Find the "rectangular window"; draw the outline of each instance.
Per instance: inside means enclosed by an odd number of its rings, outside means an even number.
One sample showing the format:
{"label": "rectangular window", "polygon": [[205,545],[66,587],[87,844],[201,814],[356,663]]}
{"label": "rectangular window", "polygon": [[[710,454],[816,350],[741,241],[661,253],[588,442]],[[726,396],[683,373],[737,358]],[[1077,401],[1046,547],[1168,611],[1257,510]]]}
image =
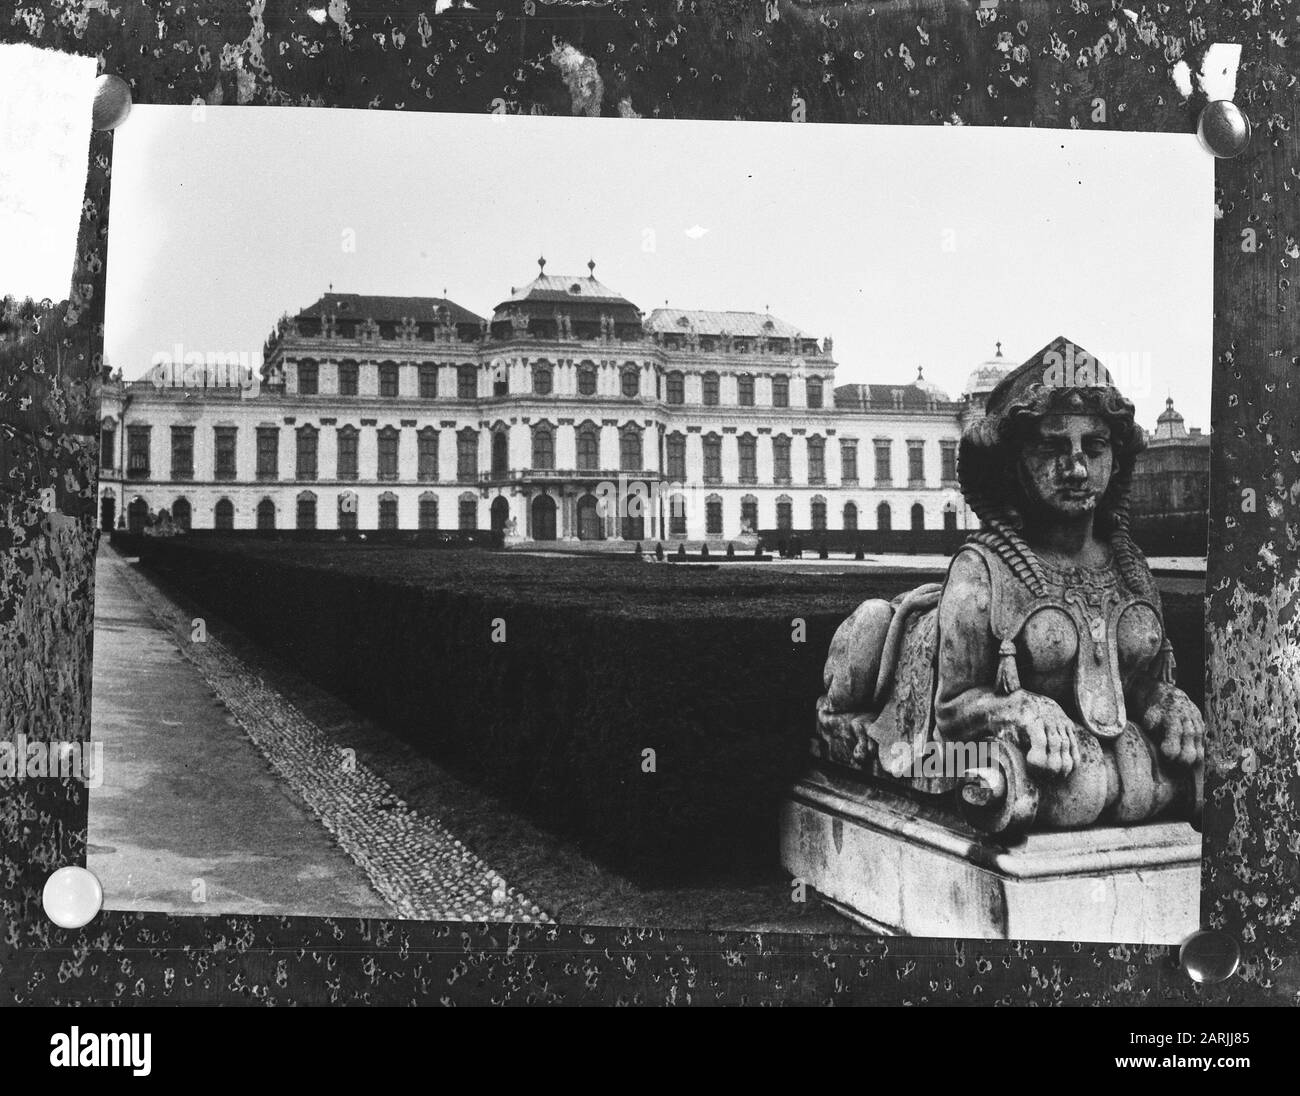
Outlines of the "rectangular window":
{"label": "rectangular window", "polygon": [[317,444],[318,432],[313,428],[305,427],[297,431],[296,478],[300,480],[314,480],[317,476],[317,458],[318,448]]}
{"label": "rectangular window", "polygon": [[678,434],[669,434],[666,440],[666,471],[669,479],[675,482],[684,482],[686,478],[686,439],[684,435]]}
{"label": "rectangular window", "polygon": [[378,432],[378,454],[377,475],[380,480],[396,480],[398,476],[398,465],[399,431],[389,428]]}
{"label": "rectangular window", "polygon": [[233,480],[236,476],[236,449],[237,427],[214,427],[215,439],[215,478],[219,480]]}
{"label": "rectangular window", "polygon": [[703,384],[702,389],[704,406],[717,406],[720,401],[719,388],[719,376],[715,373],[710,372],[703,375]]}
{"label": "rectangular window", "polygon": [[337,439],[337,478],[341,480],[354,480],[358,478],[358,446],[359,434],[354,428],[347,428],[338,430]]}
{"label": "rectangular window", "polygon": [[738,402],[740,406],[755,406],[755,384],[753,375],[744,374],[738,377]]}
{"label": "rectangular window", "polygon": [[739,466],[739,476],[742,483],[757,483],[756,439],[750,435],[743,435],[738,438]]}
{"label": "rectangular window", "polygon": [[717,435],[708,435],[703,438],[704,476],[704,482],[717,483],[722,481],[721,440]]}
{"label": "rectangular window", "polygon": [[438,500],[434,497],[424,496],[419,500],[418,519],[418,526],[419,530],[431,531],[438,530]]}
{"label": "rectangular window", "polygon": [[807,442],[808,466],[808,482],[814,484],[820,484],[825,482],[824,440],[820,437],[808,437]]}
{"label": "rectangular window", "polygon": [[908,480],[910,485],[920,485],[924,483],[924,451],[922,442],[908,442]]}
{"label": "rectangular window", "polygon": [[354,495],[346,494],[339,497],[338,529],[348,531],[355,531],[358,527],[358,498]]}
{"label": "rectangular window", "polygon": [[888,484],[892,482],[891,461],[891,446],[888,440],[875,441],[875,480],[877,484]]}
{"label": "rectangular window", "polygon": [[952,441],[941,441],[941,478],[946,483],[951,483],[957,481],[957,443]]}
{"label": "rectangular window", "polygon": [[257,451],[256,475],[259,480],[271,480],[278,479],[278,449],[279,429],[275,427],[258,427],[256,447]]}
{"label": "rectangular window", "polygon": [[790,451],[790,439],[782,435],[772,438],[774,478],[777,483],[789,483],[791,478]]}
{"label": "rectangular window", "polygon": [[127,427],[127,441],[128,447],[127,470],[128,478],[137,479],[148,479],[150,474],[150,426],[132,425]]}
{"label": "rectangular window", "polygon": [[316,501],[314,496],[305,495],[298,498],[296,508],[296,525],[297,529],[312,530],[317,528]]}
{"label": "rectangular window", "polygon": [[457,392],[458,398],[464,400],[477,398],[477,371],[473,365],[459,367],[457,374]]}
{"label": "rectangular window", "polygon": [[339,364],[339,395],[356,396],[358,392],[358,378],[359,370],[358,363],[351,361],[345,361]]}
{"label": "rectangular window", "polygon": [[476,480],[478,476],[478,441],[477,432],[469,431],[460,434],[457,438],[457,450],[458,464],[457,471],[458,479],[462,481]]}
{"label": "rectangular window", "polygon": [[477,529],[477,501],[472,499],[460,499],[458,509],[458,518],[460,531],[472,531]]}
{"label": "rectangular window", "polygon": [[778,500],[777,505],[777,527],[779,531],[786,532],[792,530],[793,526],[792,503],[787,500]]}
{"label": "rectangular window", "polygon": [[684,376],[679,372],[670,372],[666,379],[666,402],[670,404],[679,405],[684,403]]}
{"label": "rectangular window", "polygon": [[758,500],[752,497],[745,497],[741,503],[741,524],[743,530],[754,531],[758,530]]}
{"label": "rectangular window", "polygon": [[419,371],[419,398],[423,400],[432,400],[437,398],[437,378],[438,372],[436,364],[420,364]]}
{"label": "rectangular window", "polygon": [[789,378],[784,375],[775,375],[772,379],[772,405],[776,407],[785,408],[789,406]]}
{"label": "rectangular window", "polygon": [[856,441],[848,440],[841,440],[840,444],[841,464],[841,479],[844,484],[856,484],[858,480],[858,458]]}
{"label": "rectangular window", "polygon": [[396,498],[390,497],[381,497],[379,501],[379,530],[398,530],[398,502]]}
{"label": "rectangular window", "polygon": [[810,377],[806,384],[807,407],[812,408],[821,408],[823,405],[823,383],[821,379],[816,377]]}
{"label": "rectangular window", "polygon": [[386,398],[397,398],[399,389],[399,367],[393,363],[384,363],[379,366],[380,396]]}
{"label": "rectangular window", "polygon": [[316,395],[318,391],[318,367],[316,363],[311,361],[304,361],[299,363],[297,367],[298,387],[299,394],[306,395]]}
{"label": "rectangular window", "polygon": [[721,536],[723,531],[723,521],[722,500],[713,498],[706,501],[706,534],[712,536]]}
{"label": "rectangular window", "polygon": [[419,480],[437,480],[439,473],[438,455],[439,437],[438,433],[430,429],[423,429],[418,436],[418,462],[417,475]]}
{"label": "rectangular window", "polygon": [[173,479],[192,479],[194,474],[193,458],[194,450],[194,426],[172,426],[171,431],[171,474]]}
{"label": "rectangular window", "polygon": [[102,428],[101,433],[100,458],[100,467],[107,470],[116,469],[116,430],[112,428]]}

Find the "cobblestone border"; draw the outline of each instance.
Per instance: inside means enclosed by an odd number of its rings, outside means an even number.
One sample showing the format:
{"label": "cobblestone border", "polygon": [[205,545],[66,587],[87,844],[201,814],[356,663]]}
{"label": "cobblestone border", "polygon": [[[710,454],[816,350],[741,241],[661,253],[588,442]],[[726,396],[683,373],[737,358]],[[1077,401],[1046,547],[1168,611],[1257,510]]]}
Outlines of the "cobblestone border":
{"label": "cobblestone border", "polygon": [[176,641],[182,655],[195,666],[277,774],[299,795],[400,917],[424,920],[551,922],[550,915],[517,890],[438,822],[410,808],[381,777],[325,736],[323,732],[208,631],[205,642],[190,641],[192,620],[113,548],[103,544],[100,548],[122,562],[125,581],[160,626]]}

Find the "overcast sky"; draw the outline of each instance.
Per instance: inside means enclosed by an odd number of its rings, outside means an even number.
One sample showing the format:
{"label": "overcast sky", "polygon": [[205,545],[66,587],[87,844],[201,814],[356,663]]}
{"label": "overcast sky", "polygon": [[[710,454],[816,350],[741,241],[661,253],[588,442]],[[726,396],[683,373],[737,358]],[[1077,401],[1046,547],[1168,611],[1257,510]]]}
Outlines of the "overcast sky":
{"label": "overcast sky", "polygon": [[482,315],[535,275],[542,255],[550,273],[584,273],[591,257],[598,278],[643,308],[765,309],[814,336],[834,336],[839,382],[906,382],[924,365],[926,378],[955,393],[1001,339],[1006,357],[1017,364],[1061,333],[1103,359],[1128,354],[1134,370],[1121,379],[1149,429],[1170,394],[1191,425],[1208,427],[1212,312],[1213,162],[1190,135],[1111,134],[1059,130],[542,118],[283,108],[137,106],[115,134],[108,256],[106,358],[130,378],[143,374],[158,351],[259,351],[278,315],[305,307],[326,291],[448,297]]}

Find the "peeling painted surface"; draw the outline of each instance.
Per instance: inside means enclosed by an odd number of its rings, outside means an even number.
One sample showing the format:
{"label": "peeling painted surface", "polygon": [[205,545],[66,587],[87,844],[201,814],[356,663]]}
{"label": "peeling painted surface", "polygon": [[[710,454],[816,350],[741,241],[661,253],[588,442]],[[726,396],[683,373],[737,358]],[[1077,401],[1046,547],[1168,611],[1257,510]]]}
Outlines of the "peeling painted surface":
{"label": "peeling painted surface", "polygon": [[[662,1003],[730,1001],[1036,1003],[1294,1001],[1300,990],[1296,924],[1300,875],[1300,610],[1300,348],[1296,270],[1300,257],[1300,162],[1295,141],[1297,34],[1285,3],[1142,5],[1127,11],[1096,4],[808,4],[686,0],[575,6],[542,3],[395,4],[382,11],[338,0],[290,7],[256,1],[198,5],[101,0],[49,0],[17,6],[0,37],[92,55],[131,84],[136,102],[335,106],[487,112],[498,102],[522,113],[791,121],[1009,125],[1193,132],[1205,92],[1189,83],[1215,42],[1241,45],[1235,98],[1257,126],[1250,151],[1217,167],[1210,641],[1218,660],[1210,674],[1204,919],[1237,935],[1245,949],[1242,975],[1219,987],[1194,987],[1169,949],[689,934],[644,930],[522,929],[229,917],[104,916],[79,933],[54,929],[39,911],[39,888],[51,868],[84,858],[85,797],[79,788],[45,780],[0,789],[0,998],[19,1001],[429,1002],[479,1000]],[[101,332],[109,138],[96,136],[63,352],[5,372],[0,389],[0,654],[0,724],[7,736],[82,738],[87,729],[96,357]],[[40,507],[52,486],[55,513]]]}

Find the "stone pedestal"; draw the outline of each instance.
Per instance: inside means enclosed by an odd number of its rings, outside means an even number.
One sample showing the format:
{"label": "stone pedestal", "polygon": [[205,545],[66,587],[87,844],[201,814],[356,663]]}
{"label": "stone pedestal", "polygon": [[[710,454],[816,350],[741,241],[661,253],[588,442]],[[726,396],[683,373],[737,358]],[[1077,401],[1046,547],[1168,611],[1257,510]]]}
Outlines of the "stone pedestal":
{"label": "stone pedestal", "polygon": [[1178,944],[1199,926],[1201,836],[1185,821],[1031,834],[1007,845],[975,832],[940,807],[816,769],[798,783],[784,807],[781,822],[781,857],[786,869],[846,914],[882,934],[941,937]]}

